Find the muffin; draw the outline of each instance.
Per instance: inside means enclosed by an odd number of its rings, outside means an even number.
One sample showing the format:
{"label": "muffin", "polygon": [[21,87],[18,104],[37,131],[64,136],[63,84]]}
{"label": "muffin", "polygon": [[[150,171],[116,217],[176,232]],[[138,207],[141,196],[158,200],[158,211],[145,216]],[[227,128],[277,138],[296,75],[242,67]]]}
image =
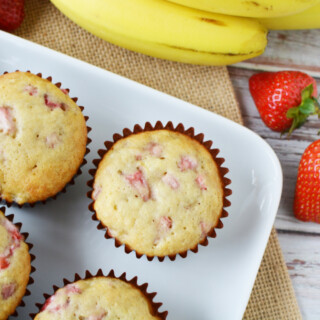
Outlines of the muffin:
{"label": "muffin", "polygon": [[69,96],[67,90],[62,90],[49,81],[31,73],[18,71],[0,76],[0,197],[8,203],[14,202],[20,205],[44,200],[55,195],[62,190],[78,171],[86,152],[87,136],[86,121],[80,109]]}
{"label": "muffin", "polygon": [[232,192],[224,187],[231,181],[223,177],[228,170],[220,167],[223,159],[216,158],[217,149],[209,150],[211,142],[202,143],[203,135],[193,136],[193,130],[174,130],[170,122],[164,129],[159,122],[155,128],[141,129],[129,134],[126,129],[123,139],[116,135],[116,143],[106,143],[108,151],[101,151],[102,158],[96,171],[92,172],[94,179],[90,184],[94,190],[89,194],[94,202],[89,206],[95,213],[95,218],[101,222],[102,226],[107,228],[108,236],[116,238],[117,245],[125,244],[127,252],[136,251],[138,257],[145,254],[150,259],[155,256],[162,258],[169,255],[173,260],[177,253],[185,257],[188,250],[196,251],[198,244],[207,244],[207,236],[215,236],[214,228],[223,227],[220,218],[227,215],[224,209],[229,203],[224,197]]}
{"label": "muffin", "polygon": [[166,319],[167,312],[158,313],[158,309],[162,304],[152,302],[155,293],[149,295],[146,291],[147,285],[137,286],[137,278],[127,281],[124,274],[119,278],[115,277],[113,271],[107,276],[103,276],[100,270],[98,275],[93,277],[87,273],[86,279],[69,283],[63,288],[57,290],[52,296],[48,298],[38,314],[34,316],[34,320],[75,320],[79,319],[92,320],[114,320],[118,319],[125,320],[155,320]]}
{"label": "muffin", "polygon": [[9,316],[15,312],[16,307],[20,304],[22,299],[26,292],[26,288],[28,284],[31,270],[31,259],[28,246],[24,241],[23,237],[15,225],[8,220],[4,215],[2,211],[0,211],[0,320],[6,320]]}

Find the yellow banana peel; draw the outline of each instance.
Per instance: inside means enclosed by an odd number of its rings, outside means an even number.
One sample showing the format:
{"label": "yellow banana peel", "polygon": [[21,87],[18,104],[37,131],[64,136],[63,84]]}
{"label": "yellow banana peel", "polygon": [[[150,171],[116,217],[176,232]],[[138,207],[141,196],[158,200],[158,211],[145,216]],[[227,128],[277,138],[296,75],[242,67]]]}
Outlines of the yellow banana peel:
{"label": "yellow banana peel", "polygon": [[207,11],[231,15],[249,17],[256,17],[265,18],[285,16],[301,12],[319,3],[319,0],[256,0],[252,1],[236,0],[168,0],[176,3],[190,7]]}
{"label": "yellow banana peel", "polygon": [[320,28],[320,4],[319,4],[307,10],[297,14],[289,16],[279,18],[265,19],[260,19],[261,23],[271,30],[285,30],[312,29],[316,29]]}
{"label": "yellow banana peel", "polygon": [[185,7],[161,0],[51,0],[54,5],[69,18],[82,27],[97,36],[119,46],[155,57],[187,63],[209,65],[226,65],[234,63],[260,55],[264,50],[267,43],[266,35],[268,30],[254,19],[242,18],[210,13]]}

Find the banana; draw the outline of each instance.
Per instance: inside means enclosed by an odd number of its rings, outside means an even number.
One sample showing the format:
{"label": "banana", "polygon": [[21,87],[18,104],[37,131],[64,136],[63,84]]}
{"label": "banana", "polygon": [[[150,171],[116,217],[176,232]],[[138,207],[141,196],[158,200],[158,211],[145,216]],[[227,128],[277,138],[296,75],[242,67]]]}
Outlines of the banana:
{"label": "banana", "polygon": [[97,36],[119,46],[155,57],[192,64],[213,65],[226,65],[238,62],[262,54],[267,43],[266,35],[267,31],[257,20],[209,13],[181,6],[162,0],[51,0],[56,7],[77,24]]}
{"label": "banana", "polygon": [[260,19],[261,23],[265,25],[268,28],[272,30],[282,30],[305,29],[320,29],[320,4],[319,4],[307,10],[297,14],[289,16],[277,18],[264,19]]}
{"label": "banana", "polygon": [[256,0],[252,1],[228,0],[168,0],[176,3],[190,7],[207,11],[231,15],[249,17],[259,17],[264,18],[285,16],[294,14],[300,12],[320,3],[320,0]]}

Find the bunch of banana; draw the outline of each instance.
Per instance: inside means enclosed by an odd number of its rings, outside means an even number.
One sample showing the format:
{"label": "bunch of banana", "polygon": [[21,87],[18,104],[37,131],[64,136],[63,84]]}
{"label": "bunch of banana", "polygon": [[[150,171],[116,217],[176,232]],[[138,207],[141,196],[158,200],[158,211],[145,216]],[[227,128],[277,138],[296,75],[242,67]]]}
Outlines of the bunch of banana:
{"label": "bunch of banana", "polygon": [[271,30],[281,30],[304,29],[320,29],[320,4],[317,5],[297,14],[288,16],[275,18],[265,19],[260,19],[261,23]]}
{"label": "bunch of banana", "polygon": [[225,65],[235,63],[262,54],[267,43],[266,35],[268,30],[257,21],[252,19],[224,15],[202,11],[182,6],[162,0],[51,0],[56,7],[77,24],[92,33],[112,43],[128,49],[156,57],[176,61],[195,64],[212,65]]}
{"label": "bunch of banana", "polygon": [[[192,64],[215,65],[228,65],[260,55],[264,50],[267,43],[267,28],[277,28],[281,22],[294,26],[295,17],[311,16],[314,12],[313,8],[304,13],[298,13],[318,4],[318,13],[320,8],[320,0],[216,0],[75,0],[51,0],[56,7],[77,24],[92,33],[116,45],[155,57]],[[292,14],[297,14],[292,17],[278,17]],[[247,18],[254,17],[259,19]]]}

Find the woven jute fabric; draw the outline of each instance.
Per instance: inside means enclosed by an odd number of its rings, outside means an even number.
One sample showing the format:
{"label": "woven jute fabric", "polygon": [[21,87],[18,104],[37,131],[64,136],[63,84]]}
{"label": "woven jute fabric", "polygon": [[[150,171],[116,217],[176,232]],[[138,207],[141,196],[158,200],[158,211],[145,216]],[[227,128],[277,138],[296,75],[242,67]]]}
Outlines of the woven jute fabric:
{"label": "woven jute fabric", "polygon": [[[187,101],[224,116],[241,124],[242,119],[226,67],[211,67],[195,66],[160,60],[129,51],[110,44],[92,35],[80,28],[63,15],[47,0],[26,0],[26,17],[21,27],[16,31],[16,35],[85,61]],[[294,293],[278,241],[276,232],[273,228],[258,274],[244,318],[248,320],[264,320],[301,319]]]}

